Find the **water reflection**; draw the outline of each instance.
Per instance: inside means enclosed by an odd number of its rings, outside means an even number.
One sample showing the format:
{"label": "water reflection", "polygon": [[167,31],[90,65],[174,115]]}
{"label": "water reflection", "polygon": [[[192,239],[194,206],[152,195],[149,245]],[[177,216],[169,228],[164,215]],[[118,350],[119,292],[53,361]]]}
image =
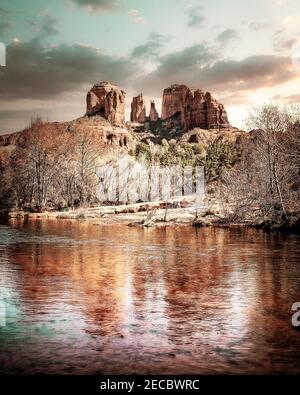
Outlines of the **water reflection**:
{"label": "water reflection", "polygon": [[7,310],[6,327],[0,327],[0,371],[22,373],[275,373],[300,373],[300,333],[290,325],[290,309],[293,302],[300,300],[300,257],[299,238],[292,236],[285,238],[249,230],[208,229],[196,230],[189,227],[158,229],[140,229],[123,226],[96,226],[88,222],[58,221],[34,221],[27,223],[15,222],[0,228],[0,291]]}

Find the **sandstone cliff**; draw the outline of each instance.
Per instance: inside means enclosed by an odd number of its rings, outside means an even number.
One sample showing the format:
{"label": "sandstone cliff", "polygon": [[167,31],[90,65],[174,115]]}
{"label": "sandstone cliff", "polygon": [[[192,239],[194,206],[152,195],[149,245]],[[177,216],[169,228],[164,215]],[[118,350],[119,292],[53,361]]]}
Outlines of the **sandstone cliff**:
{"label": "sandstone cliff", "polygon": [[117,87],[108,82],[104,81],[94,85],[87,95],[87,110],[86,115],[90,116],[99,115],[108,120],[112,125],[123,126],[125,123],[125,92]]}
{"label": "sandstone cliff", "polygon": [[[131,106],[131,118],[132,124],[128,121],[125,127],[125,92],[112,84],[104,81],[94,85],[87,95],[87,111],[85,116],[70,122],[41,123],[40,128],[47,134],[59,134],[66,131],[76,133],[77,131],[89,133],[89,131],[98,133],[104,147],[116,147],[130,149],[139,141],[151,141],[155,143],[160,143],[162,139],[175,139],[179,144],[183,142],[191,143],[220,140],[234,143],[240,135],[239,131],[229,124],[226,111],[223,105],[218,102],[207,92],[203,92],[199,89],[193,90],[184,85],[174,85],[164,90],[163,95],[161,120],[156,109],[154,100],[150,102],[150,109],[149,116],[146,116],[145,102],[142,94],[134,97]],[[26,137],[31,128],[27,128],[21,132],[0,136],[0,146],[3,152],[6,147],[6,151],[10,151],[10,147],[15,146]]]}
{"label": "sandstone cliff", "polygon": [[139,94],[139,95],[133,98],[131,105],[131,122],[133,122],[144,123],[146,120],[146,109],[144,99],[142,94]]}
{"label": "sandstone cliff", "polygon": [[103,148],[123,148],[130,149],[134,143],[134,140],[129,131],[125,128],[114,126],[100,116],[97,115],[92,117],[82,117],[70,122],[67,127],[67,131],[73,133],[97,133],[100,139],[103,144]]}
{"label": "sandstone cliff", "polygon": [[149,119],[151,122],[155,122],[158,121],[159,117],[159,115],[156,109],[154,100],[153,99],[150,103],[150,108]]}
{"label": "sandstone cliff", "polygon": [[[204,92],[199,89],[191,89],[185,85],[179,85],[175,84],[170,87],[165,89],[163,93],[162,108],[162,113],[161,118],[165,121],[169,121],[170,127],[174,127],[174,121],[180,124],[183,130],[186,131],[198,127],[202,129],[217,129],[228,128],[232,127],[229,123],[226,111],[223,105],[213,98],[209,92]],[[168,128],[168,122],[166,124]]]}

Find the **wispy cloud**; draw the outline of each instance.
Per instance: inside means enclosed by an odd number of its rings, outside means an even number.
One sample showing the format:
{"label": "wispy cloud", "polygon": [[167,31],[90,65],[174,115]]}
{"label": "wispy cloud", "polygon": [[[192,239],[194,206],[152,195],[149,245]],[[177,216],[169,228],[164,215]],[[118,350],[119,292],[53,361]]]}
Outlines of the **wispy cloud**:
{"label": "wispy cloud", "polygon": [[295,38],[289,38],[291,39],[286,39],[280,40],[276,42],[275,43],[274,47],[275,51],[280,52],[290,50],[294,47],[293,46],[299,41]]}
{"label": "wispy cloud", "polygon": [[146,22],[144,18],[142,16],[139,10],[135,9],[132,9],[128,11],[128,14],[132,23],[137,24],[145,24]]}
{"label": "wispy cloud", "polygon": [[279,100],[285,103],[286,104],[290,105],[297,104],[297,103],[300,104],[300,94],[295,94],[291,95],[285,96],[280,95],[276,95],[272,98],[275,100]]}
{"label": "wispy cloud", "polygon": [[137,86],[143,86],[147,93],[155,94],[169,84],[176,82],[184,83],[193,87],[198,87],[206,90],[230,94],[237,92],[241,94],[246,91],[252,91],[261,88],[272,88],[300,77],[300,70],[293,67],[289,56],[261,55],[250,56],[240,60],[228,59],[219,59],[220,54],[218,50],[214,50],[203,44],[198,44],[179,51],[171,53],[163,57],[159,58],[159,63],[154,71],[144,76],[136,82]]}
{"label": "wispy cloud", "polygon": [[2,7],[0,7],[0,35],[4,35],[5,34],[14,27],[15,23],[14,22],[11,18],[11,12],[7,10]]}
{"label": "wispy cloud", "polygon": [[253,31],[261,31],[266,30],[270,28],[271,28],[272,25],[268,23],[263,23],[251,22],[253,23],[249,23],[249,29]]}
{"label": "wispy cloud", "polygon": [[293,104],[297,103],[300,104],[300,94],[295,94],[297,95],[290,95],[285,98],[286,101],[288,101],[288,104]]}
{"label": "wispy cloud", "polygon": [[39,37],[42,38],[48,37],[50,36],[57,35],[59,32],[57,28],[58,20],[50,14],[46,12],[34,19],[30,19],[29,22],[30,25],[35,28],[35,30],[39,33]]}
{"label": "wispy cloud", "polygon": [[90,11],[97,12],[110,12],[117,11],[123,8],[123,2],[120,0],[71,0],[78,5],[87,9]]}
{"label": "wispy cloud", "polygon": [[218,34],[216,38],[220,45],[225,46],[229,44],[230,42],[239,38],[239,35],[237,31],[233,29],[227,29]]}
{"label": "wispy cloud", "polygon": [[12,20],[8,19],[9,20],[0,20],[0,34],[3,35],[5,34],[14,27],[14,22]]}
{"label": "wispy cloud", "polygon": [[202,7],[198,6],[192,6],[194,7],[189,7],[188,16],[188,26],[190,27],[194,27],[203,25],[205,18],[202,13],[203,11]]}
{"label": "wispy cloud", "polygon": [[134,48],[132,52],[132,58],[153,59],[158,58],[161,49],[164,45],[168,38],[160,33],[152,32],[149,36],[148,40],[145,43],[138,46]]}
{"label": "wispy cloud", "polygon": [[300,42],[300,36],[298,37],[292,37],[288,34],[288,30],[284,28],[279,29],[274,32],[273,36],[273,47],[276,52],[284,52],[288,51],[290,52],[293,47],[299,42]]}

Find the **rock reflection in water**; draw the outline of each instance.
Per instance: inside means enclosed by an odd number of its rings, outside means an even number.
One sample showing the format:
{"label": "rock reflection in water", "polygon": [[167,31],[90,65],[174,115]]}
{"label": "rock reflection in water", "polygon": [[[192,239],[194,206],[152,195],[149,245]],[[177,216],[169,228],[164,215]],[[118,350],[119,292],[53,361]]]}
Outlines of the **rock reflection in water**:
{"label": "rock reflection in water", "polygon": [[163,229],[141,229],[122,226],[96,226],[88,222],[56,221],[33,221],[28,223],[14,223],[0,228],[0,293],[6,307],[6,325],[0,328],[0,371],[19,373],[280,373],[300,373],[300,332],[291,326],[291,305],[300,299],[300,256],[299,237],[270,235],[252,230],[206,229],[193,229],[189,227],[171,227]]}

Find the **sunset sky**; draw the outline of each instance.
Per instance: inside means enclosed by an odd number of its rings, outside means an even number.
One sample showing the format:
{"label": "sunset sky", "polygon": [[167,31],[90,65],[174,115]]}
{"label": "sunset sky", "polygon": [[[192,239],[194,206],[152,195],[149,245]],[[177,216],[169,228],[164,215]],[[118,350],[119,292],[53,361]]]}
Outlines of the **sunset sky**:
{"label": "sunset sky", "polygon": [[30,122],[30,118],[40,114],[44,120],[55,121],[70,120],[85,114],[85,94],[95,82],[108,80],[118,85],[127,92],[127,120],[129,116],[131,98],[142,91],[147,100],[155,99],[159,112],[163,89],[173,83],[184,83],[192,87],[209,91],[227,107],[230,122],[235,126],[243,127],[243,122],[251,106],[272,100],[284,104],[300,104],[300,0],[209,0],[102,0],[0,0],[0,39],[7,47],[7,67],[0,67],[0,134],[22,129]]}

